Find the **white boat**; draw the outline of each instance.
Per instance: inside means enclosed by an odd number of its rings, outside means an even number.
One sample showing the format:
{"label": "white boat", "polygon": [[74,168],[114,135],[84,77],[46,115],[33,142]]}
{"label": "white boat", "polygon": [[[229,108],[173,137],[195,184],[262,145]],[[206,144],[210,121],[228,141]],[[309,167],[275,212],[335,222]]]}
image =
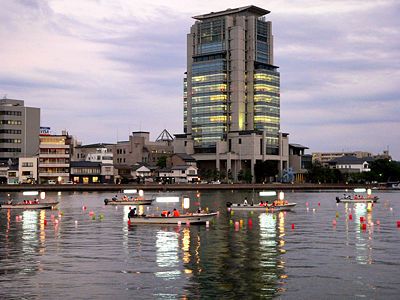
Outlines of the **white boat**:
{"label": "white boat", "polygon": [[41,209],[54,209],[58,204],[58,202],[49,202],[47,203],[38,203],[28,204],[24,203],[8,204],[0,204],[0,209],[22,209],[26,210]]}
{"label": "white boat", "polygon": [[131,199],[127,200],[121,199],[117,199],[113,198],[111,199],[105,198],[104,201],[105,205],[151,205],[155,198],[149,199]]}
{"label": "white boat", "polygon": [[378,201],[379,197],[371,195],[372,192],[371,189],[359,188],[355,188],[353,194],[349,194],[349,195],[345,194],[341,197],[336,197],[336,202],[339,203],[374,203]]}
{"label": "white boat", "polygon": [[295,207],[298,203],[288,203],[281,205],[275,205],[271,204],[263,205],[239,204],[235,204],[228,202],[227,203],[227,207],[233,209],[233,210],[246,211],[252,211],[267,212],[284,211],[288,211]]}
{"label": "white boat", "polygon": [[379,197],[375,196],[368,197],[362,198],[351,196],[350,198],[348,197],[341,197],[343,198],[336,197],[336,202],[339,203],[376,203],[379,199]]}
{"label": "white boat", "polygon": [[189,224],[203,224],[211,220],[219,213],[215,212],[211,213],[200,213],[186,214],[175,217],[174,216],[166,217],[152,215],[140,216],[130,218],[130,223],[133,224]]}

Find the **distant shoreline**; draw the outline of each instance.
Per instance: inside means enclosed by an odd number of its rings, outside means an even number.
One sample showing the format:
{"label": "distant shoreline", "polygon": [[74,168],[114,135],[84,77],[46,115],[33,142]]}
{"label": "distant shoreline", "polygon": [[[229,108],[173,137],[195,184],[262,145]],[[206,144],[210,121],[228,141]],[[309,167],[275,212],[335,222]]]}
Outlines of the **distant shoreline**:
{"label": "distant shoreline", "polygon": [[0,185],[0,192],[14,192],[31,190],[46,191],[117,191],[121,191],[125,189],[140,189],[150,191],[170,191],[199,190],[203,191],[208,190],[264,190],[303,191],[310,190],[314,191],[323,190],[350,190],[362,187],[381,190],[387,190],[385,186],[358,184],[304,184],[286,184],[278,183],[276,184],[167,184],[163,185],[157,184],[78,184],[70,185],[66,184],[56,185]]}

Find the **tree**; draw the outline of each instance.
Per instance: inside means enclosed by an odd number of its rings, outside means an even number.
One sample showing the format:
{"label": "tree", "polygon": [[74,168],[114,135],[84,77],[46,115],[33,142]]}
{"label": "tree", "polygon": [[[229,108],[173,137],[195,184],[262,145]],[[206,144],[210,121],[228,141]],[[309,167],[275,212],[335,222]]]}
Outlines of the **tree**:
{"label": "tree", "polygon": [[165,168],[166,166],[167,158],[166,156],[163,156],[159,157],[156,165],[161,168]]}

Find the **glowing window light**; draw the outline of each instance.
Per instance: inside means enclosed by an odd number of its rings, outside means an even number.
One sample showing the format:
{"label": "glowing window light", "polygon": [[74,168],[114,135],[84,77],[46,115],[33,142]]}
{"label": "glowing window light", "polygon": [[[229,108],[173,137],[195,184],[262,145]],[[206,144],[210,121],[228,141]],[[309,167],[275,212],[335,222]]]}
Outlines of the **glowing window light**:
{"label": "glowing window light", "polygon": [[39,192],[37,191],[24,191],[23,194],[25,196],[34,196],[39,195]]}
{"label": "glowing window light", "polygon": [[137,190],[135,189],[127,189],[122,191],[124,192],[122,193],[129,194],[136,194],[137,192]]}
{"label": "glowing window light", "polygon": [[259,196],[276,196],[276,191],[261,191],[260,193],[259,191]]}
{"label": "glowing window light", "polygon": [[181,198],[173,196],[165,197],[167,196],[163,197],[165,196],[161,197],[156,197],[156,202],[161,203],[178,203],[180,199]]}
{"label": "glowing window light", "polygon": [[358,188],[354,189],[354,192],[357,193],[361,193],[366,192],[366,189],[364,188]]}

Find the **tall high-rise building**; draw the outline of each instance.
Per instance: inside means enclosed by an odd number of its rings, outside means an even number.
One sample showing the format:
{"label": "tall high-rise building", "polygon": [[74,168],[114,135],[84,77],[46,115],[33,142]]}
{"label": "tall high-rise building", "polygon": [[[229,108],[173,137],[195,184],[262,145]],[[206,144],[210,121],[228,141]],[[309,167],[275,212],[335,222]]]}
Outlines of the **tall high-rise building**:
{"label": "tall high-rise building", "polygon": [[265,131],[267,139],[266,150],[268,154],[278,154],[278,136],[280,121],[280,79],[278,69],[273,63],[273,38],[271,28],[271,22],[265,20],[265,16],[270,11],[254,6],[249,6],[196,16],[196,21],[187,37],[187,71],[185,80],[184,103],[184,132],[191,134],[194,141],[195,152],[215,152],[217,141],[225,140],[228,132],[254,130]]}
{"label": "tall high-rise building", "polygon": [[38,155],[39,149],[40,116],[40,109],[38,108],[24,106],[24,101],[4,98],[0,100],[0,161],[7,161],[10,159],[15,159],[20,157],[24,157]]}
{"label": "tall high-rise building", "polygon": [[271,22],[264,18],[270,11],[254,6],[237,8],[195,16],[195,22],[191,27],[190,32],[187,36],[187,69],[184,80],[184,134],[176,135],[175,150],[193,155],[199,163],[199,168],[210,169],[214,166],[219,171],[236,175],[243,169],[250,170],[254,178],[254,166],[257,161],[273,160],[277,162],[280,172],[288,165],[288,134],[280,134],[280,75],[273,59],[273,39]]}

